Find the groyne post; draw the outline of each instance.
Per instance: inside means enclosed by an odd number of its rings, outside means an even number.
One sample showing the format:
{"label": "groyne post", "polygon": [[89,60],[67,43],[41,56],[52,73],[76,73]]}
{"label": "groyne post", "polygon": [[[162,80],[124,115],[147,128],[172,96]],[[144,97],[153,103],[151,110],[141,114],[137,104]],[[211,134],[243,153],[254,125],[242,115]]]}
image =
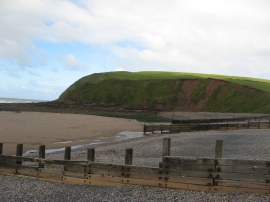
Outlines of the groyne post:
{"label": "groyne post", "polygon": [[4,154],[3,153],[3,143],[0,143],[0,155]]}
{"label": "groyne post", "polygon": [[[19,157],[21,157],[23,153],[23,144],[17,144],[16,152],[16,156]],[[22,160],[18,160],[17,159],[16,164],[21,165],[22,165]]]}
{"label": "groyne post", "polygon": [[223,140],[216,140],[215,151],[215,158],[222,158],[223,146]]}
{"label": "groyne post", "polygon": [[87,160],[93,162],[95,161],[95,149],[94,148],[90,148],[88,149],[87,150]]}
{"label": "groyne post", "polygon": [[145,136],[146,133],[146,125],[144,123],[143,130]]}
{"label": "groyne post", "polygon": [[68,146],[66,148],[65,146],[64,159],[65,160],[71,160],[71,148],[72,147]]}
{"label": "groyne post", "polygon": [[[46,146],[44,145],[40,145],[39,148],[39,158],[41,159],[45,159],[45,154]],[[38,166],[40,168],[44,168],[45,166],[45,164],[43,163],[39,163]]]}
{"label": "groyne post", "polygon": [[163,156],[170,156],[171,144],[171,139],[169,138],[164,138],[163,141]]}
{"label": "groyne post", "polygon": [[132,165],[133,157],[133,149],[131,148],[127,148],[125,151],[125,165]]}
{"label": "groyne post", "polygon": [[[64,160],[68,160],[66,161],[70,160],[71,160],[71,148],[72,147],[69,146],[65,147],[64,156]],[[67,169],[67,167],[68,163],[66,162],[64,164],[64,171],[68,170]]]}

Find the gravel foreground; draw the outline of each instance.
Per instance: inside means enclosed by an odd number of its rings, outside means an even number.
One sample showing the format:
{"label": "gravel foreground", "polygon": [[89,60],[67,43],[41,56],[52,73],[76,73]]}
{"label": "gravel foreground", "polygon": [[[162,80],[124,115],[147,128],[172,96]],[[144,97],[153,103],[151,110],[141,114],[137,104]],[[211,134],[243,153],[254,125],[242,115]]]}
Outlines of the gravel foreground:
{"label": "gravel foreground", "polygon": [[[118,143],[114,143],[102,145],[96,147],[96,161],[110,163],[124,163],[124,154],[125,148],[134,148],[134,165],[143,166],[153,166],[157,167],[161,160],[162,150],[162,139],[165,137],[170,137],[172,146],[171,151],[172,155],[178,156],[209,157],[214,157],[215,139],[224,139],[224,145],[223,158],[253,159],[263,159],[270,160],[269,154],[270,130],[266,129],[257,130],[253,129],[250,130],[212,131],[195,132],[163,135],[150,135],[143,138],[122,141]],[[51,182],[37,179],[14,176],[8,176],[0,174],[0,201],[6,202],[7,201],[253,201],[270,201],[270,194],[265,195],[240,193],[213,193],[160,188],[140,186],[121,186],[117,187],[81,185],[71,185],[55,182]],[[82,160],[86,159],[86,150],[72,151],[72,159]],[[63,158],[63,153],[56,153],[48,156],[48,158],[59,159]]]}
{"label": "gravel foreground", "polygon": [[173,189],[156,188],[152,187],[138,186],[121,186],[117,187],[99,186],[77,185],[71,185],[60,183],[54,183],[42,180],[13,176],[7,176],[0,174],[0,190],[1,202],[24,201],[74,201],[116,201],[165,201],[189,201],[193,202],[214,201],[218,202],[227,201],[241,201],[245,202],[270,201],[270,195],[245,194],[233,193],[212,193],[189,191]]}

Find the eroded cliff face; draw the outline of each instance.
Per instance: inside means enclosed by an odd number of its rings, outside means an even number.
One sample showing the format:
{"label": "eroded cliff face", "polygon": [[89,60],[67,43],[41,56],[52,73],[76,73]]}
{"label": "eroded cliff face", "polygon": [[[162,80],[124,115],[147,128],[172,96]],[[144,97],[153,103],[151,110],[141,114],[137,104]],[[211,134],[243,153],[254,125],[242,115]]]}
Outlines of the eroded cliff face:
{"label": "eroded cliff face", "polygon": [[[181,91],[177,92],[178,96],[177,97],[177,102],[174,109],[180,111],[204,111],[211,106],[210,101],[214,103],[224,99],[230,99],[226,101],[229,102],[234,103],[233,95],[239,94],[239,93],[247,95],[253,97],[257,95],[263,93],[252,88],[231,83],[222,80],[210,79],[206,79],[204,80],[186,80],[182,81],[182,87]],[[226,109],[224,105],[224,108],[220,111],[230,111],[230,109]],[[176,82],[176,85],[179,85],[179,82]]]}
{"label": "eroded cliff face", "polygon": [[83,105],[91,105],[104,107],[108,106],[120,109],[151,109],[163,111],[173,110],[176,111],[209,111],[232,112],[259,112],[263,110],[261,106],[267,104],[270,99],[269,93],[245,86],[232,83],[227,81],[208,78],[209,79],[193,79],[145,80],[143,81],[113,80],[101,82],[94,84],[89,84],[85,83],[76,87],[72,86],[68,89],[60,96],[59,100],[66,102],[76,102]]}

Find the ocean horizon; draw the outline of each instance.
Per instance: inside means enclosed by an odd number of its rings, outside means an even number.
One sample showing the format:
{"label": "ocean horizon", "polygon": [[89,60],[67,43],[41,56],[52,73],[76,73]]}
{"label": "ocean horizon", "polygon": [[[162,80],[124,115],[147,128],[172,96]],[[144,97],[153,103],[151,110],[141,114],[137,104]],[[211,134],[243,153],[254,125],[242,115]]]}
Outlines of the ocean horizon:
{"label": "ocean horizon", "polygon": [[0,103],[34,103],[43,102],[46,100],[39,100],[29,99],[13,98],[4,98],[0,97]]}

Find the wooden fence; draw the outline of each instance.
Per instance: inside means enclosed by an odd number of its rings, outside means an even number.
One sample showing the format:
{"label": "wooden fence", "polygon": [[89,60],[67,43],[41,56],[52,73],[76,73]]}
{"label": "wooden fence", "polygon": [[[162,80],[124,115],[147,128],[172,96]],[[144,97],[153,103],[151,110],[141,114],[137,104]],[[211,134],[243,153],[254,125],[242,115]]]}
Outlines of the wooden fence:
{"label": "wooden fence", "polygon": [[269,115],[265,115],[263,116],[249,116],[241,117],[223,118],[218,118],[208,119],[210,118],[202,119],[174,119],[172,120],[172,124],[186,124],[203,123],[218,123],[235,122],[239,122],[256,121],[261,120],[270,119],[270,117]]}
{"label": "wooden fence", "polygon": [[64,160],[51,160],[45,158],[45,145],[39,147],[39,158],[21,157],[22,145],[17,146],[17,156],[7,156],[2,154],[3,150],[3,144],[0,144],[0,172],[3,173],[28,176],[32,177],[62,181],[66,183],[98,185],[121,185],[126,184],[151,186],[169,188],[217,192],[241,192],[264,193],[270,193],[270,161],[258,160],[248,160],[226,159],[222,159],[223,140],[216,140],[215,158],[191,158],[174,156],[170,156],[170,150],[171,140],[168,138],[163,138],[163,155],[162,160],[157,167],[140,167],[132,165],[133,151],[131,148],[126,149],[125,160],[125,165],[99,163],[95,162],[95,150],[91,148],[87,150],[87,161],[78,161],[70,160],[71,154],[70,146],[65,148]]}
{"label": "wooden fence", "polygon": [[238,122],[229,122],[223,123],[225,122],[217,123],[201,123],[181,124],[145,124],[143,129],[144,133],[144,134],[151,133],[166,133],[187,132],[193,131],[214,130],[219,130],[240,129],[263,129],[270,128],[270,120],[260,120],[256,121]]}

